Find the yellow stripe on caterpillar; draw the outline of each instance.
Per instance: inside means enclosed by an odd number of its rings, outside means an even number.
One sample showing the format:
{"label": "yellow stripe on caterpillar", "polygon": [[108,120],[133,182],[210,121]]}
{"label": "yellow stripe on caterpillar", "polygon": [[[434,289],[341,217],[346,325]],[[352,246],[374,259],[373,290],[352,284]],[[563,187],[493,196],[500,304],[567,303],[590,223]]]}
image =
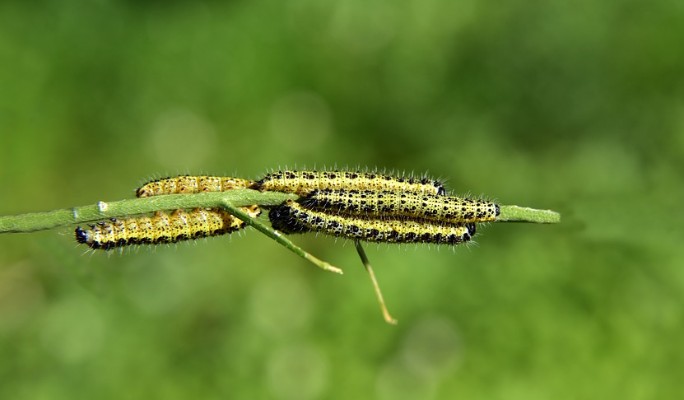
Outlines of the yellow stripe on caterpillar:
{"label": "yellow stripe on caterpillar", "polygon": [[400,243],[425,243],[448,244],[453,245],[470,241],[476,230],[474,223],[459,224],[443,224],[422,220],[382,219],[369,219],[360,217],[333,215],[323,212],[306,209],[300,204],[290,199],[284,203],[271,209],[269,213],[269,218],[273,227],[284,233],[291,233],[320,232],[334,236],[373,242]]}
{"label": "yellow stripe on caterpillar", "polygon": [[395,176],[372,172],[348,171],[306,171],[284,170],[270,173],[254,184],[251,188],[263,191],[273,191],[293,193],[303,196],[316,189],[359,190],[389,191],[441,195],[446,194],[444,186],[441,182],[426,177],[420,178],[408,176],[407,177]]}
{"label": "yellow stripe on caterpillar", "polygon": [[[243,221],[220,209],[195,209],[190,211],[176,210],[170,213],[164,212],[157,212],[151,216],[139,216],[120,219],[113,218],[109,220],[96,223],[85,229],[78,227],[75,231],[76,240],[94,249],[110,250],[114,248],[137,244],[152,244],[171,243],[180,241],[220,235],[236,231],[246,226]],[[257,206],[241,207],[244,212],[253,217],[257,217],[261,211]]]}
{"label": "yellow stripe on caterpillar", "polygon": [[485,200],[404,192],[398,192],[363,190],[314,190],[305,197],[299,200],[300,204],[306,208],[325,212],[331,214],[355,215],[368,218],[395,219],[423,219],[443,223],[463,223],[486,222],[495,221],[501,210],[497,204]]}
{"label": "yellow stripe on caterpillar", "polygon": [[159,179],[148,182],[136,190],[136,197],[146,197],[171,194],[191,194],[205,192],[217,192],[238,189],[248,188],[254,184],[254,181],[238,178],[214,176],[202,176],[184,175],[181,176]]}

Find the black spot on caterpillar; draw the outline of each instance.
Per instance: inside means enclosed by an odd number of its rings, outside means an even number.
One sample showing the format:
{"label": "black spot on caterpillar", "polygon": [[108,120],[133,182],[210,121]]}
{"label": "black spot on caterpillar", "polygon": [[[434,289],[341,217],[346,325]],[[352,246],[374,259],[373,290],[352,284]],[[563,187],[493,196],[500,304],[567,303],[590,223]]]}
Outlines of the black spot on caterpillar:
{"label": "black spot on caterpillar", "polygon": [[419,194],[408,192],[398,192],[363,190],[334,190],[326,189],[313,191],[305,197],[299,200],[300,204],[306,208],[331,213],[381,219],[423,219],[443,223],[466,223],[494,221],[500,213],[500,209],[497,204],[484,200],[426,194]]}
{"label": "black spot on caterpillar", "polygon": [[[141,216],[118,219],[114,218],[91,225],[86,230],[80,227],[76,228],[75,233],[77,242],[85,244],[94,249],[108,250],[119,247],[136,244],[154,244],[169,243],[231,233],[244,227],[244,222],[225,211],[216,209],[196,209],[190,211],[176,210],[170,213],[164,212],[157,212],[151,216]],[[261,212],[257,206],[244,207],[250,216],[257,217]]]}
{"label": "black spot on caterpillar", "polygon": [[290,200],[270,210],[269,217],[272,227],[284,233],[302,233],[311,231],[324,233],[335,236],[374,242],[401,243],[418,243],[457,244],[470,241],[476,230],[475,224],[471,223],[459,224],[442,224],[428,221],[389,219],[367,219],[360,217],[333,215],[323,212],[306,209],[300,203]]}
{"label": "black spot on caterpillar", "polygon": [[441,182],[425,177],[421,178],[394,176],[372,172],[348,171],[305,171],[285,170],[270,173],[254,184],[251,188],[262,191],[274,191],[299,194],[301,196],[306,195],[314,190],[321,189],[390,191],[440,195],[446,194],[444,186]]}

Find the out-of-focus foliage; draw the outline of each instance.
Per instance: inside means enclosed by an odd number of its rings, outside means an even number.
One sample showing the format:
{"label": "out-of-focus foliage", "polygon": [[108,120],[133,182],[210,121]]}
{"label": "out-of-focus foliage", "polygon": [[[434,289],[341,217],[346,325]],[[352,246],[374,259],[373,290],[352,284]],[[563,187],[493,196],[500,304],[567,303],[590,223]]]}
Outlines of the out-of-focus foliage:
{"label": "out-of-focus foliage", "polygon": [[445,177],[454,193],[484,194],[503,203],[561,210],[565,219],[560,226],[504,224],[480,228],[477,245],[464,248],[369,246],[368,251],[399,327],[384,325],[366,276],[350,243],[306,235],[294,239],[314,254],[346,269],[345,277],[323,273],[256,232],[169,247],[141,248],[107,255],[87,254],[73,243],[71,230],[0,236],[0,399],[147,399],[151,398],[400,399],[474,398],[526,399],[673,398],[681,394],[681,371],[684,366],[684,261],[682,203],[684,196],[684,4],[680,1],[476,1],[472,0],[338,1],[5,1],[0,4],[0,214],[39,211],[129,197],[144,179],[179,173],[214,173],[254,178],[277,166],[369,166]]}

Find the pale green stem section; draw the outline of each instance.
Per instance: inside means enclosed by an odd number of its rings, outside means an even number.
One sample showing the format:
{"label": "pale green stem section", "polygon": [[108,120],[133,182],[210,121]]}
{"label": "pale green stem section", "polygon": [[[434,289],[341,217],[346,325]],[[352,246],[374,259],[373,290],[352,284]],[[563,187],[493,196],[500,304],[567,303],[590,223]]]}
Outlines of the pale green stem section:
{"label": "pale green stem section", "polygon": [[182,194],[156,196],[108,202],[99,202],[95,205],[83,206],[46,212],[34,213],[0,217],[0,233],[30,232],[55,228],[61,226],[87,223],[112,218],[118,218],[164,210],[203,208],[222,208],[227,201],[237,207],[257,204],[265,206],[277,205],[288,199],[297,199],[296,195],[273,192],[260,192],[248,189],[230,190],[232,191],[181,195]]}
{"label": "pale green stem section", "polygon": [[220,205],[233,215],[244,221],[247,224],[253,227],[274,240],[288,249],[319,267],[325,270],[342,274],[342,270],[326,262],[319,259],[297,246],[280,233],[251,217],[229,201],[225,201]]}
{"label": "pale green stem section", "polygon": [[540,210],[531,208],[516,206],[500,206],[500,215],[497,217],[496,222],[524,222],[543,223],[547,224],[552,223],[561,223],[561,217],[559,213],[551,210]]}
{"label": "pale green stem section", "polygon": [[380,306],[383,317],[388,324],[397,325],[397,320],[392,317],[386,305],[380,288],[371,265],[363,247],[359,240],[355,240],[355,246],[358,253],[365,268],[368,273],[372,283],[377,300]]}

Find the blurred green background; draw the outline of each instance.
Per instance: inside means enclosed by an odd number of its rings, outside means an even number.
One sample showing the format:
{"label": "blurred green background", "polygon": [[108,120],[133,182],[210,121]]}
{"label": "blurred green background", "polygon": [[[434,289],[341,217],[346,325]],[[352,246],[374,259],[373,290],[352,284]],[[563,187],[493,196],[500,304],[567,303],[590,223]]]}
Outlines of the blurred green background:
{"label": "blurred green background", "polygon": [[193,243],[91,255],[74,244],[72,229],[0,236],[0,399],[138,399],[161,398],[340,399],[353,398],[402,399],[482,398],[497,399],[661,399],[681,396],[684,361],[684,251],[681,208],[684,197],[684,3],[674,0],[560,1],[390,0],[358,1],[106,1],[4,1],[0,6],[0,215],[39,211],[131,197],[136,186],[150,178],[183,173],[207,173],[256,178],[277,167],[365,166],[423,173],[446,179],[455,194],[485,195],[502,203],[554,209],[564,214],[561,226],[501,224],[481,228],[476,245],[454,249],[419,246],[370,245],[366,247],[398,326],[387,326],[382,320],[370,284],[351,243],[310,235],[294,239],[314,254],[345,269],[344,277],[322,272],[255,231]]}

